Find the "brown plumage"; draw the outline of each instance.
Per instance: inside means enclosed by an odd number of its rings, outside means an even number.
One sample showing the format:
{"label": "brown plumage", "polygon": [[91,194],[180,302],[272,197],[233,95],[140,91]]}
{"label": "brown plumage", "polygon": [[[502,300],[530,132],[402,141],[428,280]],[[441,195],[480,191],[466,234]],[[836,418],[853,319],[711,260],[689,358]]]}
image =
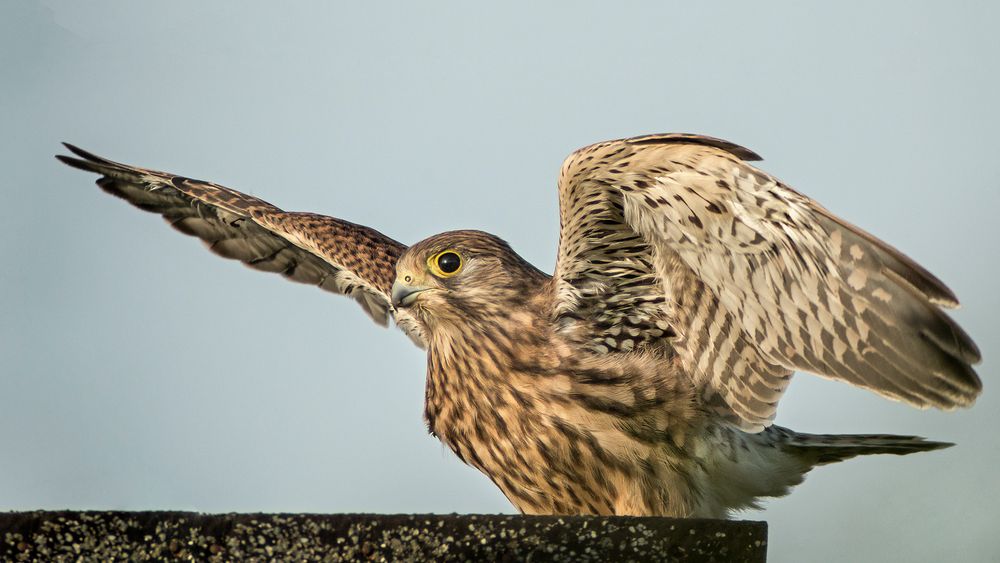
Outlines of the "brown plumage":
{"label": "brown plumage", "polygon": [[69,165],[101,174],[100,187],[142,208],[159,213],[181,231],[199,237],[220,255],[355,298],[373,318],[384,323],[389,314],[428,354],[425,412],[429,430],[466,462],[486,474],[522,512],[536,514],[606,514],[718,516],[755,504],[760,497],[784,495],[814,466],[872,453],[905,454],[948,446],[914,437],[877,435],[835,436],[802,434],[770,424],[793,370],[802,370],[854,384],[919,407],[953,408],[972,405],[982,386],[971,366],[980,360],[974,343],[940,308],[957,306],[957,300],[939,280],[905,256],[746,162],[760,157],[734,144],[706,137],[674,134],[610,141],[576,151],[565,161],[559,183],[561,229],[557,268],[550,277],[524,261],[500,238],[476,230],[438,234],[408,248],[372,229],[321,215],[285,212],[256,198],[213,184],[111,162],[67,145],[80,158],[58,157]]}

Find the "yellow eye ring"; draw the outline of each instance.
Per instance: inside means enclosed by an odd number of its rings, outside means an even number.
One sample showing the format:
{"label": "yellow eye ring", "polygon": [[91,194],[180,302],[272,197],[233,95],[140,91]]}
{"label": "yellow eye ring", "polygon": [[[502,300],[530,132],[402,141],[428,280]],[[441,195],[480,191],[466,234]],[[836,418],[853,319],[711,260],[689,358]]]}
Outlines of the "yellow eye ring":
{"label": "yellow eye ring", "polygon": [[459,273],[464,265],[464,261],[459,253],[451,248],[432,256],[428,260],[428,266],[431,273],[436,276],[442,278],[446,278],[451,277]]}

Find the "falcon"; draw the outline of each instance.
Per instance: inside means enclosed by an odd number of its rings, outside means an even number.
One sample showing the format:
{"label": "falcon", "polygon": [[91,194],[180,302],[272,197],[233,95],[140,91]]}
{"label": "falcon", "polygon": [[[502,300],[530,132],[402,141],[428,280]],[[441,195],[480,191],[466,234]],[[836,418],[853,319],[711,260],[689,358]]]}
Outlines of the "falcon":
{"label": "falcon", "polygon": [[658,134],[598,143],[573,152],[563,163],[558,183],[561,227],[557,263],[551,276],[533,267],[497,236],[474,230],[444,232],[408,247],[371,228],[323,215],[284,211],[270,203],[214,183],[113,162],[67,144],[74,156],[57,156],[65,164],[97,174],[100,188],[164,219],[181,232],[202,239],[213,252],[251,267],[352,297],[380,325],[393,319],[427,354],[425,418],[429,430],[465,462],[488,476],[521,513],[727,517],[731,511],[755,507],[761,498],[786,495],[813,467],[867,454],[906,454],[951,446],[910,436],[804,434],[771,423],[794,370],[845,382],[916,407],[949,410],[974,404],[982,385],[972,366],[982,359],[974,342],[942,309],[957,307],[957,298],[941,281],[901,252],[842,219],[750,163],[761,159],[749,150],[721,139],[689,134]]}

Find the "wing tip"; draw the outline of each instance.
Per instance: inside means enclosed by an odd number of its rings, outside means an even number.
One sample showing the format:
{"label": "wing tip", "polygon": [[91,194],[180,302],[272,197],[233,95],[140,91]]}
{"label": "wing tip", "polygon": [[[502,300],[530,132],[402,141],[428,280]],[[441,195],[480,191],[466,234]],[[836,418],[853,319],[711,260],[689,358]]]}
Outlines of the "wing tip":
{"label": "wing tip", "polygon": [[88,172],[97,173],[101,173],[100,170],[96,169],[91,161],[79,159],[64,155],[55,155],[55,158],[62,163],[74,168]]}
{"label": "wing tip", "polygon": [[110,161],[90,152],[80,148],[68,142],[64,142],[60,143],[68,150],[75,155],[88,161],[104,163],[110,163]]}
{"label": "wing tip", "polygon": [[880,241],[883,246],[890,248],[898,256],[894,257],[904,265],[910,268],[910,271],[897,271],[884,264],[881,272],[898,284],[912,287],[922,294],[931,303],[939,307],[947,309],[957,309],[961,304],[953,291],[936,276],[928,270],[885,242]]}
{"label": "wing tip", "polygon": [[946,286],[941,282],[935,278],[939,285],[936,287],[937,293],[928,295],[928,300],[935,305],[947,309],[958,309],[961,305],[959,300],[955,294]]}
{"label": "wing tip", "polygon": [[953,447],[956,445],[955,443],[930,440],[920,436],[913,436],[910,446],[914,452],[921,451],[931,451],[945,449]]}
{"label": "wing tip", "polygon": [[68,142],[60,143],[75,156],[70,156],[58,154],[54,157],[68,166],[93,173],[106,174],[109,169],[124,168],[119,164],[80,148]]}
{"label": "wing tip", "polygon": [[[917,328],[917,334],[923,339],[964,365],[962,370],[970,372],[968,379],[979,380],[970,367],[982,362],[982,354],[978,346],[967,332],[949,315],[939,308],[929,307],[935,322]],[[981,389],[981,383],[977,386]]]}
{"label": "wing tip", "polygon": [[971,408],[976,402],[982,392],[982,384],[980,378],[970,369],[971,374],[961,378],[950,375],[936,374],[939,378],[939,385],[926,389],[914,391],[915,396],[909,396],[893,393],[889,393],[880,389],[872,389],[879,395],[921,410],[932,408],[945,412]]}

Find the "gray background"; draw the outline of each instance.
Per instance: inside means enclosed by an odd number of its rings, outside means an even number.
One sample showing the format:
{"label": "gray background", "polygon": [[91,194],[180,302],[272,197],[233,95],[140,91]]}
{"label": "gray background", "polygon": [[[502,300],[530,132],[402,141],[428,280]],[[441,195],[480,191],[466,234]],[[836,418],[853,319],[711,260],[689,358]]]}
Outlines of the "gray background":
{"label": "gray background", "polygon": [[947,451],[901,458],[881,456],[818,469],[792,495],[743,516],[770,521],[772,561],[986,560],[999,554],[1000,411],[995,391],[997,238],[998,16],[995,3],[669,3],[401,3],[97,2],[11,0],[0,4],[0,190],[0,509],[178,509],[216,511],[512,512],[511,507],[487,479],[461,463],[426,433],[421,419],[424,358],[402,333],[375,327],[353,302],[219,259],[159,221],[98,191],[92,177],[60,165],[52,157],[64,139],[118,160],[222,182],[293,210],[315,210],[373,226],[406,243],[453,228],[481,228],[505,237],[526,259],[551,272],[557,239],[556,176],[561,159],[578,146],[605,139],[662,131],[700,132],[732,139],[765,155],[763,167],[921,261],[954,289],[965,306],[954,314],[977,340],[987,359],[980,369],[988,391],[971,411],[922,412],[811,376],[799,375],[783,403],[777,422],[803,431],[912,433],[960,443]]}

